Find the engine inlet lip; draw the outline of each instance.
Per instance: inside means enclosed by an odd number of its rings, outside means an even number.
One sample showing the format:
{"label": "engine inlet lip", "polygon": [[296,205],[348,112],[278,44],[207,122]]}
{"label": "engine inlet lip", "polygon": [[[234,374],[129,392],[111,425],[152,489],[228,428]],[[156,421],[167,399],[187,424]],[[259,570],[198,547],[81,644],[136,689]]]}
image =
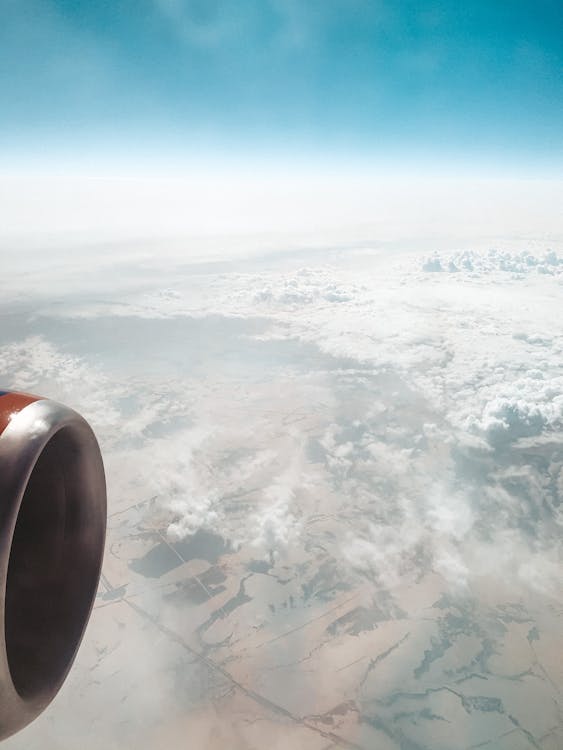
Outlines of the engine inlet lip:
{"label": "engine inlet lip", "polygon": [[[0,437],[0,739],[10,736],[36,718],[53,699],[64,682],[81,642],[95,598],[102,564],[106,525],[106,489],[102,459],[96,439],[87,422],[76,412],[56,402],[44,399],[31,402],[12,416]],[[28,484],[39,459],[47,447],[59,434],[66,434],[78,452],[81,472],[80,500],[87,504],[90,523],[88,529],[88,561],[84,584],[83,603],[72,640],[71,652],[54,677],[30,694],[21,693],[14,682],[7,642],[7,593],[10,559],[17,521]],[[87,606],[84,605],[84,597],[88,597]]]}

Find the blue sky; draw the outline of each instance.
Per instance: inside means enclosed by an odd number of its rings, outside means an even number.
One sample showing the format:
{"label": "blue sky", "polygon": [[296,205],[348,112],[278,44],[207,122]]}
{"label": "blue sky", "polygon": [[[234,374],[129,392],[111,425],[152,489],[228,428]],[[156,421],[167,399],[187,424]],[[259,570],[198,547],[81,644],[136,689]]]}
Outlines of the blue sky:
{"label": "blue sky", "polygon": [[67,153],[130,153],[140,155],[195,153],[288,154],[357,159],[386,156],[392,159],[456,159],[481,163],[520,164],[531,169],[558,170],[563,160],[563,3],[559,0],[414,0],[87,0],[0,0],[0,155]]}

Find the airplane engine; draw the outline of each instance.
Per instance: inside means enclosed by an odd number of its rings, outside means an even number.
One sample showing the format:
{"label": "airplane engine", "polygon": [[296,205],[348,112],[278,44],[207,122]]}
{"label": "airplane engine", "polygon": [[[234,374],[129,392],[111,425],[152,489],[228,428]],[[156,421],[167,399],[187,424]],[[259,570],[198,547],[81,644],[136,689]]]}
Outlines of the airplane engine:
{"label": "airplane engine", "polygon": [[84,633],[96,593],[102,563],[106,525],[106,488],[102,459],[95,436],[86,421],[74,411],[56,402],[27,394],[0,391],[0,739],[6,738],[36,718],[54,698],[68,674]]}

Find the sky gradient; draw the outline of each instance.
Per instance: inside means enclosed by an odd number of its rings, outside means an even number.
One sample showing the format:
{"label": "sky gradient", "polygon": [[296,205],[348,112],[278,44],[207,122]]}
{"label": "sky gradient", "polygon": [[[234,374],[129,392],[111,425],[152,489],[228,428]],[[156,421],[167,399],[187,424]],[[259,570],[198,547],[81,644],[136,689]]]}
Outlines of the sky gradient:
{"label": "sky gradient", "polygon": [[290,0],[129,0],[90,2],[62,0],[2,0],[0,32],[0,157],[4,160],[93,153],[130,155],[229,154],[337,156],[347,159],[448,160],[522,166],[524,170],[556,173],[563,159],[563,5],[557,0],[494,2],[324,0],[301,3]]}
{"label": "sky gradient", "polygon": [[77,661],[53,706],[1,750],[186,750],[327,750],[338,746],[366,750],[563,749],[563,670],[561,626],[563,607],[563,314],[563,0],[260,0],[0,0],[0,387],[45,395],[84,414],[100,442],[108,484],[108,534],[101,586]]}

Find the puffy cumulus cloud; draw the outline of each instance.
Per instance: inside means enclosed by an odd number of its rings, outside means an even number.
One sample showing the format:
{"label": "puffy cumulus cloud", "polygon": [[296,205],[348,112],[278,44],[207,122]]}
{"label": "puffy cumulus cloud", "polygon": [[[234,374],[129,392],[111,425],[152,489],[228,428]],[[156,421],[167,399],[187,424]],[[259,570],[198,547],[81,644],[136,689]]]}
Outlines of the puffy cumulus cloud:
{"label": "puffy cumulus cloud", "polygon": [[[318,441],[326,468],[338,498],[335,510],[345,531],[337,556],[360,574],[390,590],[408,581],[416,580],[422,568],[434,569],[456,589],[466,586],[470,571],[464,548],[475,538],[474,525],[481,517],[478,509],[473,507],[471,492],[463,492],[455,487],[455,466],[450,456],[443,450],[445,433],[435,425],[410,425],[400,419],[402,408],[396,391],[384,413],[381,408],[365,409],[364,418],[328,426]],[[343,397],[343,408],[353,395],[358,399],[357,384],[349,383]],[[376,386],[373,382],[366,389],[366,399]],[[439,462],[436,454],[445,452]]]}
{"label": "puffy cumulus cloud", "polygon": [[265,506],[253,517],[254,532],[252,542],[253,546],[260,548],[273,556],[285,551],[298,532],[298,521],[292,510],[296,497],[294,487],[287,484],[287,477],[279,477],[273,485],[265,491]]}
{"label": "puffy cumulus cloud", "polygon": [[[186,423],[201,388],[187,382],[168,379],[163,383],[148,380],[137,372],[130,372],[119,378],[101,357],[92,354],[79,355],[68,352],[71,346],[56,345],[42,336],[31,336],[0,346],[0,377],[3,387],[35,393],[64,403],[76,409],[91,423],[103,447],[107,449],[108,463],[112,464],[117,455],[122,460],[137,449],[142,441],[150,439],[154,432],[167,432],[175,422]],[[122,470],[115,473],[124,476],[126,472]],[[132,468],[131,477],[137,473]]]}
{"label": "puffy cumulus cloud", "polygon": [[[297,507],[295,491],[300,488],[293,467],[289,467],[267,487],[261,488],[262,477],[272,470],[272,464],[278,464],[276,452],[268,450],[261,451],[257,445],[255,454],[249,446],[242,456],[233,456],[244,436],[248,440],[249,436],[231,431],[227,437],[222,432],[209,432],[197,446],[197,450],[189,450],[189,440],[181,441],[183,455],[169,456],[170,470],[166,470],[166,462],[159,460],[153,462],[157,479],[145,485],[156,492],[160,505],[166,507],[175,519],[167,527],[168,538],[173,541],[185,539],[201,529],[206,529],[221,535],[235,547],[251,544],[260,554],[277,555],[285,550],[298,531],[299,524],[292,510],[294,501]],[[253,487],[252,498],[246,503],[244,516],[234,513],[230,500],[238,496],[245,497],[248,484]],[[231,461],[227,470],[217,471],[218,456],[224,451],[231,454]],[[167,446],[163,441],[160,447],[165,454]]]}
{"label": "puffy cumulus cloud", "polygon": [[[352,569],[390,591],[419,579],[423,570],[438,573],[453,593],[468,595],[473,584],[484,577],[497,580],[515,591],[530,589],[555,595],[557,588],[557,565],[561,525],[560,502],[546,486],[550,481],[558,482],[558,465],[543,473],[540,461],[538,466],[521,462],[515,454],[509,468],[501,469],[486,458],[471,456],[473,476],[455,453],[445,455],[437,465],[428,447],[417,456],[412,454],[401,469],[398,462],[361,464],[357,461],[342,488],[341,520],[347,531],[340,545],[339,557],[350,565]],[[434,479],[437,471],[448,476],[443,481]],[[356,445],[351,455],[357,455],[359,449]]]}
{"label": "puffy cumulus cloud", "polygon": [[219,517],[217,511],[213,509],[218,499],[217,495],[199,496],[192,494],[179,499],[172,499],[169,504],[170,511],[179,518],[169,525],[167,531],[168,538],[173,541],[181,540],[195,533],[199,530],[209,528],[214,529]]}
{"label": "puffy cumulus cloud", "polygon": [[295,306],[326,302],[331,303],[349,302],[355,299],[360,288],[353,284],[347,284],[336,280],[336,274],[328,269],[300,268],[293,276],[282,275],[274,280],[264,280],[264,286],[255,290],[252,298],[253,302],[259,305],[278,306]]}
{"label": "puffy cumulus cloud", "polygon": [[[265,316],[273,322],[270,333],[259,333],[260,339],[297,338],[311,343],[333,356],[400,370],[414,387],[438,402],[461,397],[451,389],[464,386],[475,394],[483,373],[495,370],[513,373],[523,366],[531,369],[528,352],[518,348],[519,342],[544,348],[547,360],[561,354],[563,340],[557,316],[557,277],[535,273],[542,255],[523,254],[519,264],[534,271],[521,293],[526,294],[529,304],[521,306],[505,281],[506,275],[502,268],[508,261],[503,253],[477,253],[468,251],[438,261],[444,268],[451,262],[468,273],[433,274],[442,280],[429,288],[425,280],[429,274],[419,274],[420,259],[400,256],[384,263],[379,256],[366,255],[365,268],[356,260],[356,267],[323,266],[319,268],[305,267],[290,274],[277,272],[237,275],[224,274],[209,283],[212,298],[198,300],[202,310],[245,316]],[[558,264],[549,267],[560,268],[559,256],[555,255]],[[546,264],[554,255],[546,253]]]}
{"label": "puffy cumulus cloud", "polygon": [[[431,570],[439,574],[455,592],[466,588],[472,576],[478,574],[472,558],[471,547],[478,540],[474,530],[474,522],[480,517],[475,512],[469,495],[464,495],[447,486],[424,487],[425,479],[421,476],[421,490],[418,496],[406,497],[407,488],[400,487],[397,496],[393,493],[381,498],[376,521],[369,521],[363,526],[357,523],[355,530],[348,532],[341,546],[341,555],[354,569],[391,591],[406,583],[415,581],[421,574],[422,569]],[[507,566],[502,573],[511,573]]]}
{"label": "puffy cumulus cloud", "polygon": [[[237,423],[238,412],[233,423],[233,413],[212,408],[213,416],[207,411],[208,399],[213,399],[213,393],[200,393],[200,402],[191,414],[197,426],[177,433],[172,437],[148,440],[143,446],[131,454],[116,456],[125,480],[121,491],[130,498],[142,491],[144,497],[153,497],[156,501],[152,512],[166,511],[168,539],[173,542],[188,538],[201,529],[221,535],[234,549],[253,548],[256,555],[274,559],[283,554],[288,546],[296,541],[301,529],[300,516],[307,513],[307,494],[313,481],[314,472],[305,470],[306,458],[303,438],[299,431],[289,426],[283,427],[284,421],[291,423],[292,410],[269,413],[267,421],[261,410],[256,410],[255,399],[263,394],[257,393],[249,394],[242,406],[245,421]],[[278,420],[283,422],[279,433]]]}
{"label": "puffy cumulus cloud", "polygon": [[65,403],[79,410],[103,433],[109,432],[119,424],[119,414],[114,405],[114,400],[124,393],[123,386],[114,383],[97,367],[83,358],[63,351],[41,336],[31,336],[19,341],[0,346],[0,378],[4,386],[16,390],[33,392]]}
{"label": "puffy cumulus cloud", "polygon": [[488,441],[493,445],[520,438],[539,435],[547,428],[553,429],[562,425],[563,413],[563,390],[559,389],[554,396],[545,397],[545,391],[550,392],[552,386],[541,393],[528,394],[528,398],[523,394],[515,394],[511,397],[499,396],[486,403],[481,419],[469,421],[469,426],[485,433]]}
{"label": "puffy cumulus cloud", "polygon": [[533,346],[543,346],[547,347],[551,346],[552,342],[552,338],[548,336],[535,333],[518,332],[513,334],[513,337],[517,340],[525,342]]}
{"label": "puffy cumulus cloud", "polygon": [[438,255],[435,255],[426,259],[425,259],[422,266],[422,270],[426,272],[442,272],[444,269],[441,259]]}
{"label": "puffy cumulus cloud", "polygon": [[423,259],[421,266],[422,271],[428,273],[457,273],[475,278],[485,275],[494,275],[509,276],[513,278],[521,278],[532,273],[549,275],[559,277],[563,276],[563,257],[553,250],[548,250],[539,254],[523,251],[518,253],[493,249],[486,253],[481,253],[468,250],[456,253],[436,253]]}
{"label": "puffy cumulus cloud", "polygon": [[298,543],[303,521],[310,514],[310,501],[307,496],[315,487],[314,472],[308,471],[304,442],[298,430],[290,430],[291,450],[287,455],[276,455],[273,466],[282,464],[285,468],[274,476],[268,486],[261,490],[257,507],[249,519],[250,543],[256,550],[258,555],[267,555],[273,561],[279,557],[284,557],[290,545]]}
{"label": "puffy cumulus cloud", "polygon": [[128,450],[126,455],[116,456],[118,466],[113,469],[123,478],[122,492],[131,500],[142,492],[142,497],[150,497],[156,500],[158,508],[167,510],[176,520],[170,523],[167,530],[168,536],[173,541],[184,538],[200,529],[211,529],[217,526],[219,519],[217,508],[220,493],[214,488],[209,466],[205,460],[208,444],[213,441],[214,432],[213,428],[202,426],[177,432],[173,439],[151,439],[135,451]]}
{"label": "puffy cumulus cloud", "polygon": [[[342,555],[353,568],[390,590],[408,581],[416,580],[422,568],[436,571],[455,589],[466,587],[472,571],[467,551],[478,537],[475,525],[483,519],[480,510],[473,505],[470,487],[466,492],[456,489],[454,467],[450,460],[443,461],[440,470],[444,479],[437,479],[433,474],[433,461],[426,450],[404,446],[419,443],[414,436],[405,431],[403,438],[390,444],[383,439],[378,442],[372,434],[364,456],[360,445],[356,444],[349,448],[350,462],[345,481],[341,486],[343,501],[352,503],[353,513],[343,505],[342,515],[353,530],[349,530],[342,545]],[[327,466],[341,482],[341,467],[329,460]]]}
{"label": "puffy cumulus cloud", "polygon": [[[304,290],[296,274],[293,285],[273,274],[269,280],[267,297],[276,338],[293,337],[312,342],[335,358],[347,358],[379,372],[391,372],[399,385],[394,398],[407,401],[401,428],[388,429],[384,437],[369,429],[359,438],[337,422],[329,426],[318,442],[333,481],[350,497],[362,498],[377,515],[378,525],[348,534],[343,554],[358,569],[370,570],[387,581],[399,580],[401,571],[416,569],[416,555],[422,552],[447,581],[463,586],[485,571],[472,549],[489,555],[506,529],[515,535],[506,538],[501,574],[512,580],[529,566],[541,566],[542,550],[532,550],[535,542],[549,556],[553,551],[553,534],[546,529],[556,521],[557,498],[553,504],[544,490],[530,496],[523,507],[523,496],[530,493],[530,477],[541,470],[541,460],[523,465],[521,455],[511,450],[521,439],[542,440],[561,431],[563,384],[560,374],[563,332],[557,311],[560,257],[551,251],[538,253],[464,252],[422,260],[442,269],[441,282],[429,290],[412,257],[361,274],[326,268],[318,270],[325,286],[332,275],[342,285],[345,280],[350,299],[329,304],[322,295],[309,292],[291,298],[290,315],[284,310],[286,288]],[[427,476],[439,466],[428,452],[453,457],[449,483],[438,491]],[[553,511],[538,527],[534,543],[524,531],[526,514],[535,513],[547,502]],[[504,451],[503,461],[523,470],[501,480],[494,477],[495,458],[488,458],[496,449]],[[503,508],[497,523],[477,499],[488,481],[490,497]],[[525,273],[530,283],[520,289],[525,301],[516,299],[503,280]],[[412,415],[419,411],[425,415],[426,423],[414,429]],[[377,415],[380,422],[390,423],[389,406]],[[458,470],[465,484],[465,493],[454,487]],[[384,486],[388,513],[376,498]],[[522,581],[533,586],[534,577],[522,574]],[[359,372],[352,379],[358,387],[363,379]],[[530,352],[541,349],[540,358]],[[389,387],[386,399],[394,397]],[[355,401],[351,394],[347,408]]]}
{"label": "puffy cumulus cloud", "polygon": [[506,443],[524,437],[540,436],[544,431],[560,431],[563,427],[563,376],[545,374],[536,368],[531,368],[524,377],[517,378],[511,382],[505,382],[504,378],[483,388],[483,406],[480,415],[472,415],[467,418],[466,425],[469,430],[483,434],[489,443],[494,446]]}

